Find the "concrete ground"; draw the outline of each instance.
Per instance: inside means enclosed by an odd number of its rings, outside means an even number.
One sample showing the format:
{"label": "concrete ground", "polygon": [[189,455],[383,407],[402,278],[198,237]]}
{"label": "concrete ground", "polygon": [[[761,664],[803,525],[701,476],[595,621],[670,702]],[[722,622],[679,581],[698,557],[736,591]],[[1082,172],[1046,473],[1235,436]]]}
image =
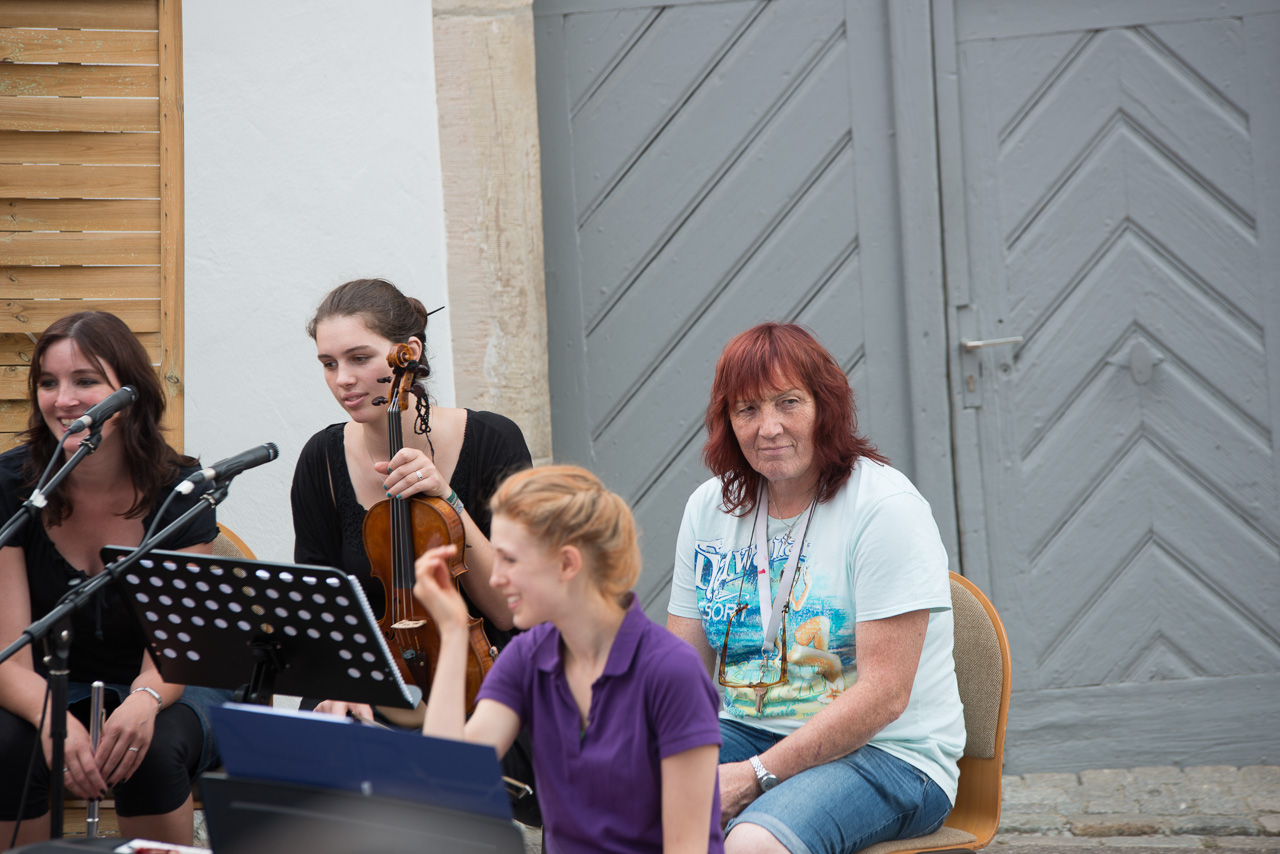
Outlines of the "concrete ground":
{"label": "concrete ground", "polygon": [[[1091,770],[1076,774],[1050,773],[1004,776],[1000,833],[986,850],[990,854],[1080,854],[1085,848],[1097,854],[1150,854],[1210,849],[1216,854],[1280,854],[1280,766],[1224,766],[1180,768],[1165,766],[1120,770]],[[541,853],[538,834],[526,833],[526,854]]]}
{"label": "concrete ground", "polygon": [[1280,852],[1280,766],[1216,766],[1180,768],[1163,766],[1117,770],[1094,770],[1077,773],[1046,773],[1006,776],[1003,781],[1001,827],[990,850],[1044,854],[1102,848],[1123,849],[1128,854],[1150,851],[1179,851],[1202,848],[1222,852]]}
{"label": "concrete ground", "polygon": [[[1000,833],[986,850],[991,854],[1079,854],[1084,848],[1100,854],[1148,854],[1210,849],[1216,854],[1280,854],[1280,766],[1217,766],[1180,768],[1160,767],[1004,776]],[[527,854],[541,854],[541,833],[530,829],[525,835]]]}

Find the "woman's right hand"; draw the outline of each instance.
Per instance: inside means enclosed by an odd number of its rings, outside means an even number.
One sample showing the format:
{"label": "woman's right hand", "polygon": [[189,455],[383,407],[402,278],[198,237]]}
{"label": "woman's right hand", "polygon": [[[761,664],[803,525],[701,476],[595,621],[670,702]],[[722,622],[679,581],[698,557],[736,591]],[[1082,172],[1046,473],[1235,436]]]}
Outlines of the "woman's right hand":
{"label": "woman's right hand", "polygon": [[[104,797],[107,789],[107,784],[97,764],[89,733],[78,719],[68,713],[67,720],[67,734],[64,744],[64,780],[66,789],[79,798],[91,799]],[[61,772],[52,766],[52,739],[49,733],[49,722],[46,722],[45,731],[42,735],[42,743],[45,759],[51,774]]]}
{"label": "woman's right hand", "polygon": [[365,704],[331,700],[324,700],[315,706],[314,711],[338,716],[344,718],[349,714],[353,717],[367,721],[374,721],[374,714],[370,705]]}
{"label": "woman's right hand", "polygon": [[456,547],[451,544],[431,549],[423,553],[415,562],[416,578],[414,594],[418,601],[426,608],[442,634],[449,628],[466,628],[469,622],[469,614],[465,603],[455,585],[447,560],[456,553]]}

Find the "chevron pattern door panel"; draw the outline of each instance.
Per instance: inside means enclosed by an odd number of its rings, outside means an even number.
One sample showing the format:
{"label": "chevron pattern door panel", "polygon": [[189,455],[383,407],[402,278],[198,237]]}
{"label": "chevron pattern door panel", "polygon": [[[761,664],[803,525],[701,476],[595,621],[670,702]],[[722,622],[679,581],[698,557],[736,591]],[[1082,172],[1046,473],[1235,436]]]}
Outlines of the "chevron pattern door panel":
{"label": "chevron pattern door panel", "polygon": [[965,544],[965,565],[988,573],[991,591],[1010,631],[1016,674],[1007,770],[1048,770],[1182,762],[1243,764],[1280,760],[1280,493],[1276,451],[1280,374],[1280,3],[1114,3],[1092,12],[1075,3],[960,2],[954,4],[964,182],[968,292],[951,291],[976,314],[977,338],[1024,337],[1016,347],[981,351],[978,395],[958,417],[958,446],[982,480],[982,507],[961,503],[961,516],[984,518],[981,540]]}
{"label": "chevron pattern door panel", "polygon": [[[731,335],[763,320],[794,320],[812,327],[845,367],[861,400],[863,422],[899,465],[910,468],[904,389],[888,390],[904,372],[895,241],[884,237],[885,186],[892,187],[886,39],[874,26],[879,5],[864,15],[870,25],[851,26],[845,0],[757,0],[641,6],[634,2],[535,2],[554,443],[556,460],[586,464],[634,505],[642,529],[646,571],[640,583],[649,615],[664,620],[675,539],[686,499],[707,474],[700,461],[704,414],[716,357]],[[876,242],[869,255],[863,246],[868,232]],[[866,229],[867,211],[880,217]],[[868,286],[867,264],[878,272]]]}

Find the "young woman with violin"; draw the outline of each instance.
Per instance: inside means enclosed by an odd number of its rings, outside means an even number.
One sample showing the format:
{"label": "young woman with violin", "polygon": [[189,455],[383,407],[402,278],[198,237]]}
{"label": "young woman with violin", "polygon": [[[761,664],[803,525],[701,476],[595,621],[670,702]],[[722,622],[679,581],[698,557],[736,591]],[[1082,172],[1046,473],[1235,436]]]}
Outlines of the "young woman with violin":
{"label": "young woman with violin", "polygon": [[627,504],[589,472],[576,466],[549,466],[520,472],[505,480],[492,500],[495,561],[490,582],[511,604],[515,624],[522,629],[485,678],[473,716],[464,720],[464,666],[467,643],[467,612],[450,579],[447,561],[454,546],[431,549],[418,560],[415,593],[439,626],[443,639],[423,733],[491,745],[503,755],[523,724],[533,732],[547,851],[634,854],[723,852],[717,782],[719,698],[694,649],[647,618],[633,589],[642,567],[635,523]]}
{"label": "young woman with violin", "polygon": [[[385,567],[371,565],[370,556],[385,556],[388,544],[365,541],[366,514],[382,502],[434,497],[457,513],[466,539],[460,588],[472,614],[482,618],[487,641],[498,650],[508,641],[513,623],[504,597],[488,584],[494,556],[489,542],[488,499],[505,476],[532,463],[520,428],[508,418],[489,412],[431,406],[426,394],[417,395],[403,411],[388,412],[387,400],[397,391],[386,379],[393,373],[387,357],[396,345],[406,345],[413,373],[426,374],[425,344],[428,313],[422,304],[383,279],[362,279],[345,283],[325,295],[308,326],[328,388],[350,419],[318,431],[303,448],[295,472],[291,494],[295,536],[295,562],[338,567],[360,579],[375,614],[388,620],[398,595]],[[507,774],[526,783],[533,780],[523,744],[505,764]],[[404,727],[418,727],[422,715],[380,708],[376,715]],[[375,715],[369,708],[326,700],[315,708],[337,714]],[[514,802],[516,817],[527,824],[541,823],[533,797]],[[407,588],[400,591],[412,601],[412,554]]]}
{"label": "young woman with violin", "polygon": [[[164,392],[144,348],[123,321],[107,312],[69,314],[50,325],[34,347],[29,374],[30,419],[19,446],[0,456],[0,517],[11,518],[32,492],[48,462],[72,456],[84,434],[66,437],[65,430],[91,407],[127,384],[137,391],[136,401],[101,425],[101,442],[48,497],[48,504],[0,552],[0,638],[6,644],[51,610],[68,588],[104,570],[100,549],[107,544],[138,545],[172,488],[197,470],[196,460],[178,454],[164,439],[160,424],[165,408]],[[50,836],[49,774],[62,774],[67,793],[86,799],[102,798],[112,786],[122,835],[191,845],[193,832],[192,780],[211,760],[212,742],[197,690],[164,682],[146,650],[146,639],[115,587],[107,586],[73,616],[64,765],[52,769],[47,664],[28,646],[0,666],[0,851],[9,846],[18,819],[17,843],[24,845]],[[163,548],[209,554],[218,529],[212,509],[178,532]],[[89,732],[89,695],[93,680],[105,681],[108,715],[95,750]],[[174,521],[202,497],[199,492],[172,501],[160,525]]]}

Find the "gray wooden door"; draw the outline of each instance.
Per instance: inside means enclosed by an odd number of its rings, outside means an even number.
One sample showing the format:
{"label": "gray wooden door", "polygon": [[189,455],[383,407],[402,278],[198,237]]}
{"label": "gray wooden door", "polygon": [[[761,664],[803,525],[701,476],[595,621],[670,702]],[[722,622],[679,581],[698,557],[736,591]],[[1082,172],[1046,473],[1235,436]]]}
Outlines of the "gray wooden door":
{"label": "gray wooden door", "polygon": [[888,8],[884,1],[802,0],[667,3],[661,6],[627,0],[537,0],[535,13],[548,304],[549,356],[555,458],[587,465],[634,505],[641,528],[646,570],[640,585],[649,615],[664,620],[675,539],[686,498],[707,475],[700,461],[705,407],[716,357],[730,336],[762,320],[795,320],[811,327],[849,373],[859,400],[861,426],[930,499],[953,548],[955,543],[948,415],[941,349],[929,373],[909,375],[907,335],[918,321],[912,307],[936,299],[933,335],[913,336],[926,349],[943,339],[941,284],[913,303],[903,279],[891,93]]}
{"label": "gray wooden door", "polygon": [[1280,760],[1280,516],[1275,435],[1280,414],[1280,3],[1255,1],[1078,3],[959,0],[934,3],[951,341],[1024,336],[1023,344],[952,354],[958,498],[964,571],[991,594],[1009,629],[1016,673],[1006,761],[1011,771],[1119,767],[1170,762],[1244,764]]}

